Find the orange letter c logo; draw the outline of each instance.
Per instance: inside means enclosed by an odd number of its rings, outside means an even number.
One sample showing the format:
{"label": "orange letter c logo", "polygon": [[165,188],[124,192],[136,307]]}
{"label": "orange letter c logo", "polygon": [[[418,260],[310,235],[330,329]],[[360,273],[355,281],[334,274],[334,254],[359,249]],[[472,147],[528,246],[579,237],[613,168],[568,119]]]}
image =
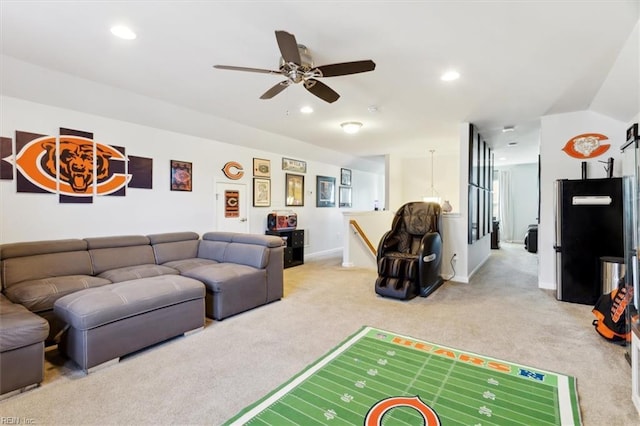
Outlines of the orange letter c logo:
{"label": "orange letter c logo", "polygon": [[241,178],[244,174],[243,168],[240,163],[234,161],[230,161],[225,164],[222,170],[226,177],[233,180],[237,180]]}
{"label": "orange letter c logo", "polygon": [[418,411],[423,417],[425,426],[440,426],[441,424],[439,418],[434,410],[423,402],[418,396],[413,397],[391,397],[380,401],[370,408],[365,419],[364,426],[381,426],[383,417],[390,409],[398,407],[409,407]]}

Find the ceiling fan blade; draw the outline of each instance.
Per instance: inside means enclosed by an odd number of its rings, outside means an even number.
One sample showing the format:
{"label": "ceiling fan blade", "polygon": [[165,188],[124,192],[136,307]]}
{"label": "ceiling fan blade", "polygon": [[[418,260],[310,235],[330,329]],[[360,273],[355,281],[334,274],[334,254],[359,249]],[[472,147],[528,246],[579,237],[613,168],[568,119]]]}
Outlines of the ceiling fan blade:
{"label": "ceiling fan blade", "polygon": [[316,68],[321,71],[323,77],[328,77],[346,75],[372,71],[375,69],[376,64],[371,60],[364,60],[360,61],[348,62],[325,65]]}
{"label": "ceiling fan blade", "polygon": [[285,80],[275,85],[268,90],[262,95],[261,94],[260,99],[270,99],[281,92],[289,86],[289,80]]}
{"label": "ceiling fan blade", "polygon": [[231,70],[236,71],[240,71],[260,73],[273,74],[283,74],[279,71],[272,70],[253,68],[243,67],[223,65],[214,65],[213,67],[217,69]]}
{"label": "ceiling fan blade", "polygon": [[340,96],[339,94],[329,87],[323,83],[317,80],[313,79],[309,79],[304,82],[304,87],[311,93],[329,103],[335,102]]}
{"label": "ceiling fan blade", "polygon": [[298,48],[297,42],[294,35],[289,33],[285,31],[275,31],[277,41],[282,57],[285,62],[291,62],[300,65],[301,63],[301,59],[300,54]]}

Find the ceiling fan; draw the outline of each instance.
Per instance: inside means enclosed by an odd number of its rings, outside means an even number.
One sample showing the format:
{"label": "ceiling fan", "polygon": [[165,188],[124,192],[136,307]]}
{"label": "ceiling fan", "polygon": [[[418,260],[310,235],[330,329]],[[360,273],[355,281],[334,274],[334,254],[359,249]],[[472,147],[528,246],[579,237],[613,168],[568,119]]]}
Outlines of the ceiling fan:
{"label": "ceiling fan", "polygon": [[318,80],[318,78],[339,76],[374,71],[376,64],[371,60],[365,60],[332,64],[315,67],[310,54],[305,46],[297,43],[294,35],[284,31],[275,31],[277,41],[281,55],[279,70],[272,70],[222,65],[215,65],[213,68],[240,71],[284,75],[286,79],[273,86],[262,95],[259,99],[271,99],[292,84],[302,83],[309,92],[329,103],[334,102],[341,96],[325,84]]}

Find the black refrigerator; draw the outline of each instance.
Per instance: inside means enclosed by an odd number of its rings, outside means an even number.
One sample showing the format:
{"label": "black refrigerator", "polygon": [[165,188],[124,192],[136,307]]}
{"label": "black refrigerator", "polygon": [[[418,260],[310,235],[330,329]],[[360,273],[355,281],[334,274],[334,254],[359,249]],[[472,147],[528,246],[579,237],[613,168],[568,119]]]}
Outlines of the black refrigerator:
{"label": "black refrigerator", "polygon": [[569,302],[594,305],[601,294],[601,257],[622,257],[624,253],[623,230],[623,194],[621,178],[603,178],[605,179],[556,180],[556,201],[555,205],[556,221],[555,239],[557,299]]}

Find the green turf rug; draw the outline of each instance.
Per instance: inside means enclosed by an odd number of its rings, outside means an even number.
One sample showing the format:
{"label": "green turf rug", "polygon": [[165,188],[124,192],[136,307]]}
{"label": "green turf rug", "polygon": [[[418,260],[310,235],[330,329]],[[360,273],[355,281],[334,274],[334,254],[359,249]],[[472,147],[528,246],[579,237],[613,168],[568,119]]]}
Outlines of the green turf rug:
{"label": "green turf rug", "polygon": [[568,376],[504,361],[427,342],[410,337],[364,326],[361,330],[293,378],[228,421],[227,425],[247,424],[252,425],[441,425],[581,425],[575,378]]}

